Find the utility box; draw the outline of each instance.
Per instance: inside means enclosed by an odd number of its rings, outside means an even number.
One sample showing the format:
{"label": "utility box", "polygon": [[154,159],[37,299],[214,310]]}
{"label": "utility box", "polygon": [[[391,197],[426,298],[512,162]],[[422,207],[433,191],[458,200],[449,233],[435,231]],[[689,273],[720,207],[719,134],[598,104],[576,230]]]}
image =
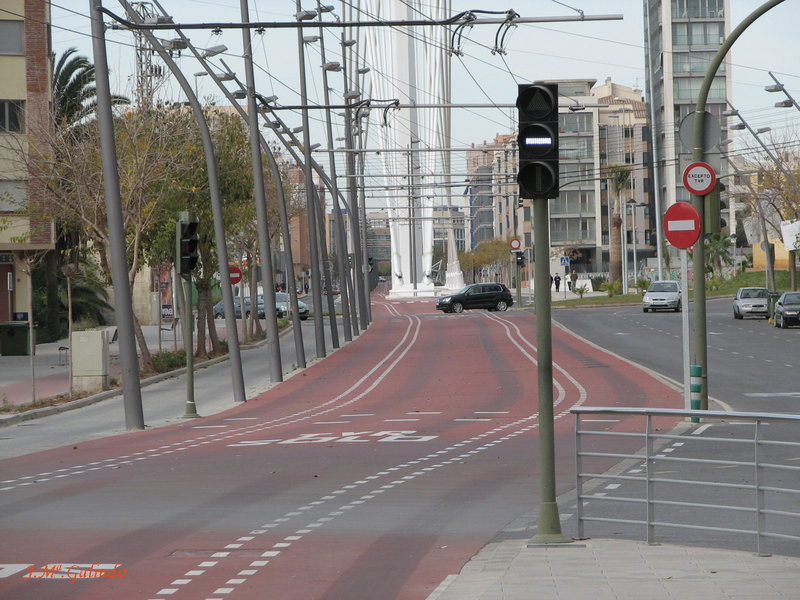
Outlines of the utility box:
{"label": "utility box", "polygon": [[73,332],[71,342],[72,368],[73,386],[77,391],[93,392],[108,389],[109,369],[109,331],[105,329],[93,329],[77,332]]}
{"label": "utility box", "polygon": [[[30,355],[30,334],[29,323],[25,321],[9,321],[11,322],[0,323],[0,354],[5,356],[20,355]],[[34,355],[35,353],[35,343],[34,345]]]}

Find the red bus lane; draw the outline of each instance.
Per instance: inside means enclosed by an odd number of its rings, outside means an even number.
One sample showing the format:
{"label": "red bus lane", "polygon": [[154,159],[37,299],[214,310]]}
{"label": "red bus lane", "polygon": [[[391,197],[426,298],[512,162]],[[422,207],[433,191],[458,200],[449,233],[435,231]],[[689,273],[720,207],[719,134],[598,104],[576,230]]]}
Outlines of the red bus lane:
{"label": "red bus lane", "polygon": [[[524,312],[434,315],[430,303],[381,302],[372,310],[376,322],[354,342],[242,406],[222,414],[158,430],[118,436],[1,462],[0,509],[3,513],[1,563],[21,565],[44,577],[0,576],[0,598],[158,598],[424,598],[508,523],[537,506],[538,478],[535,317]],[[554,328],[554,384],[558,493],[574,488],[573,422],[567,411],[574,405],[679,406],[681,397],[648,374]],[[124,567],[125,576],[58,580],[46,576],[54,567],[94,563]],[[597,426],[627,428],[625,421]]]}

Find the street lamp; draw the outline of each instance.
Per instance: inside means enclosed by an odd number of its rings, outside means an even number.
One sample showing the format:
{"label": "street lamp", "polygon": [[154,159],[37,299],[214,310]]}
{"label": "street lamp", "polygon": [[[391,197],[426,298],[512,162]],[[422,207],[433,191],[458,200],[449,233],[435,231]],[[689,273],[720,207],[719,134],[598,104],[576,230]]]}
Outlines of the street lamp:
{"label": "street lamp", "polygon": [[206,49],[201,53],[201,58],[207,58],[215,56],[222,53],[227,52],[228,48],[224,45],[217,45]]}
{"label": "street lamp", "polygon": [[198,78],[201,77],[208,75],[209,74],[205,71],[200,71],[202,72],[198,72],[194,73],[195,87],[195,96],[199,97],[198,88]]}

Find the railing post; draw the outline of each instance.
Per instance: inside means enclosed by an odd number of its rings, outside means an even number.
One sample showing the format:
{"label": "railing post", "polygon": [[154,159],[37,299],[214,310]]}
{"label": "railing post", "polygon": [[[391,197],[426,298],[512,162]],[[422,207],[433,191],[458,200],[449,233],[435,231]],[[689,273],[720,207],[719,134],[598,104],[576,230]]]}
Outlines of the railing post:
{"label": "railing post", "polygon": [[769,556],[762,550],[762,532],[766,529],[765,518],[763,511],[764,507],[764,493],[762,486],[761,455],[760,445],[761,433],[761,421],[756,419],[754,434],[754,458],[755,480],[756,504],[756,523],[757,545],[757,554],[760,556]]}
{"label": "railing post", "polygon": [[584,533],[583,508],[582,469],[581,448],[580,425],[580,413],[575,413],[575,450],[576,472],[576,513],[578,525],[578,530],[577,535],[578,539],[585,539]]}
{"label": "railing post", "polygon": [[654,525],[653,527],[654,513],[652,498],[653,485],[651,475],[653,451],[652,426],[652,417],[648,414],[646,418],[646,490],[646,525],[647,529],[646,538],[648,545],[654,544]]}

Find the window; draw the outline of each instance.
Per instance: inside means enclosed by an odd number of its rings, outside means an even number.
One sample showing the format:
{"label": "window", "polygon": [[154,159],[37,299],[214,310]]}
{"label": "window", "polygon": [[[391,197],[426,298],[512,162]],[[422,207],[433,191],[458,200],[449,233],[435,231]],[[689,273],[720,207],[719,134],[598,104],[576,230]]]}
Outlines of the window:
{"label": "window", "polygon": [[26,182],[17,180],[2,180],[0,183],[0,212],[15,212],[20,210],[25,203],[26,197]]}
{"label": "window", "polygon": [[559,114],[559,124],[561,131],[566,132],[592,133],[592,113],[587,113],[579,112],[577,113],[565,113]]}
{"label": "window", "polygon": [[19,20],[0,20],[0,54],[5,55],[16,55],[21,56],[24,54],[23,45],[23,21]]}
{"label": "window", "polygon": [[24,101],[20,100],[0,100],[0,132],[9,133],[24,133],[24,121],[23,117],[24,105]]}

